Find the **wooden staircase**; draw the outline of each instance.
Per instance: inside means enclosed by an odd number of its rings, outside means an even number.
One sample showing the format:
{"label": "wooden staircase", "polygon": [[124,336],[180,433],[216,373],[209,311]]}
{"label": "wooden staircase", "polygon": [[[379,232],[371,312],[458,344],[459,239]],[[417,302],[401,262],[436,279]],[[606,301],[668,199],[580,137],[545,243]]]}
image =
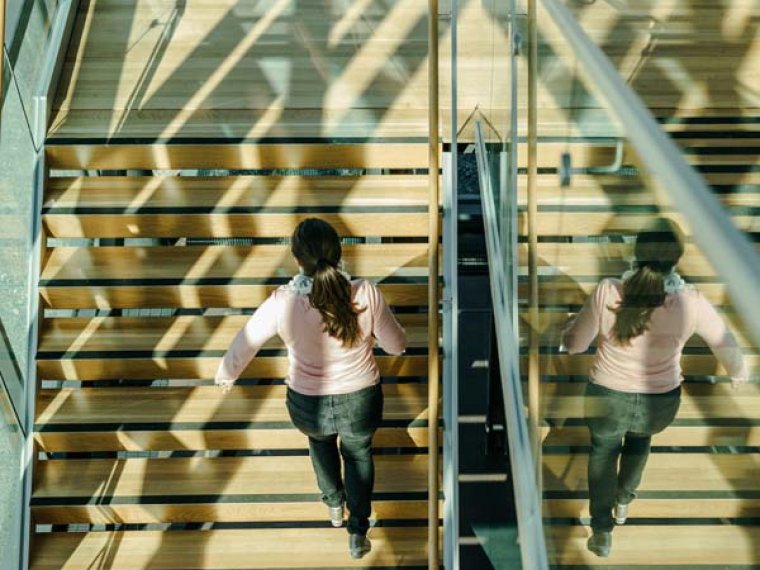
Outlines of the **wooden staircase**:
{"label": "wooden staircase", "polygon": [[[589,533],[586,469],[589,440],[583,421],[583,392],[592,355],[572,356],[558,353],[560,330],[571,314],[575,313],[601,277],[618,277],[627,269],[633,246],[624,241],[655,215],[672,215],[672,209],[661,207],[641,175],[575,175],[569,188],[560,188],[555,174],[541,174],[538,187],[540,310],[539,323],[531,323],[525,311],[522,321],[523,344],[527,346],[527,328],[534,325],[540,331],[544,506],[551,561],[555,568],[723,568],[755,568],[760,558],[760,387],[756,384],[732,390],[711,353],[695,338],[688,344],[682,362],[686,379],[681,407],[674,425],[653,439],[653,450],[637,500],[632,504],[627,524],[614,530],[612,553],[608,559],[597,558],[584,547]],[[683,146],[687,159],[701,171],[738,226],[757,241],[760,210],[760,122],[701,117],[698,121],[664,120],[664,127]],[[692,243],[678,268],[686,280],[696,285],[725,315],[732,324],[753,375],[760,371],[759,348],[742,332],[741,317],[734,312],[723,281]],[[596,156],[588,141],[577,139],[568,146],[574,157]],[[556,152],[540,152],[543,167],[556,167]],[[527,282],[521,285],[521,297],[527,301]],[[527,250],[521,250],[523,265],[527,263]],[[526,198],[524,188],[519,199],[524,206]],[[521,216],[520,233],[527,231]]]}
{"label": "wooden staircase", "polygon": [[[34,570],[104,569],[403,568],[427,568],[427,250],[427,146],[422,144],[100,145],[50,143],[46,153],[50,170],[42,210],[45,246],[40,276],[41,317],[37,366],[39,383],[34,430],[38,456],[32,497],[33,536],[30,567]],[[410,347],[405,356],[378,356],[386,399],[383,423],[375,438],[377,468],[371,553],[360,562],[349,558],[345,529],[330,529],[309,462],[306,438],[291,425],[284,405],[287,359],[279,339],[266,346],[226,397],[210,381],[220,358],[253,309],[296,271],[286,240],[300,219],[314,214],[332,222],[344,238],[346,268],[353,276],[376,280],[409,334]]]}

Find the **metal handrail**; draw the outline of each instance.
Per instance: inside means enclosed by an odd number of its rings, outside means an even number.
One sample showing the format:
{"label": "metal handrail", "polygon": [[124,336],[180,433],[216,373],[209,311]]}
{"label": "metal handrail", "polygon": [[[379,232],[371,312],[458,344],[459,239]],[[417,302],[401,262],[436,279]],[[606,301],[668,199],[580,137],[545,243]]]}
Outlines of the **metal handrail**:
{"label": "metal handrail", "polygon": [[4,57],[6,13],[6,0],[0,0],[0,120],[1,120],[4,98],[4,91],[5,87],[4,80]]}
{"label": "metal handrail", "polygon": [[[711,264],[724,279],[733,303],[740,313],[754,315],[760,303],[760,256],[746,236],[736,228],[718,200],[701,177],[684,159],[678,147],[663,131],[636,93],[624,82],[608,58],[588,36],[570,11],[559,0],[540,0],[559,30],[573,50],[582,67],[594,81],[587,81],[588,88],[597,92],[607,104],[607,108],[620,122],[643,164],[659,184],[673,206],[680,211],[693,231],[694,240]],[[744,323],[756,342],[760,344],[760,320],[748,318]]]}
{"label": "metal handrail", "polygon": [[496,328],[501,380],[504,397],[505,414],[518,525],[523,570],[547,570],[549,566],[542,517],[541,502],[535,473],[533,448],[525,414],[519,365],[519,336],[514,327],[513,311],[511,299],[506,298],[504,285],[509,277],[505,268],[505,256],[502,250],[498,224],[498,212],[481,124],[478,120],[475,125],[476,142],[475,146],[482,199],[490,283]]}

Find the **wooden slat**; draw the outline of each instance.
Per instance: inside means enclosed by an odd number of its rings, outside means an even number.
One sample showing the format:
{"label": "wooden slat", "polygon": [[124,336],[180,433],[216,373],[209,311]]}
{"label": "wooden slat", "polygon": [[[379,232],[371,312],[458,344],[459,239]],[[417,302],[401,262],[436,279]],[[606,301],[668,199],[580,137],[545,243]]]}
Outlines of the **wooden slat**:
{"label": "wooden slat", "polygon": [[[256,308],[280,285],[180,285],[170,286],[152,285],[148,288],[141,286],[55,286],[39,287],[40,295],[44,307],[50,309],[83,309],[94,308],[103,309],[126,308]],[[390,284],[380,283],[379,288],[390,306],[420,306],[427,304],[427,284]]]}
{"label": "wooden slat", "polygon": [[757,562],[756,544],[760,543],[760,526],[708,525],[627,525],[614,530],[612,550],[610,558],[599,558],[586,548],[586,542],[591,533],[589,529],[577,526],[548,526],[547,531],[550,563],[587,568],[635,565],[642,567],[654,565],[665,567],[673,565],[679,568],[699,569],[703,565],[730,569],[732,564],[746,569]]}
{"label": "wooden slat", "polygon": [[[640,518],[649,519],[656,518],[660,519],[727,518],[755,518],[760,516],[760,500],[756,499],[738,498],[715,499],[690,497],[689,499],[661,499],[639,498],[631,505],[629,513],[629,520]],[[543,503],[544,507],[544,516],[554,518],[590,518],[587,499],[545,499]],[[673,523],[680,523],[674,519]],[[613,537],[617,538],[617,531]]]}
{"label": "wooden slat", "polygon": [[[78,425],[83,424],[176,424],[198,424],[197,429],[209,423],[242,422],[290,422],[285,402],[286,390],[285,386],[234,386],[229,395],[224,395],[219,388],[212,386],[188,388],[151,388],[133,387],[65,389],[60,390],[44,389],[38,392],[35,422],[37,426],[52,424]],[[407,421],[425,418],[427,386],[423,384],[387,384],[383,386],[385,398],[383,419]]]}
{"label": "wooden slat", "polygon": [[[292,428],[270,429],[186,429],[170,427],[163,429],[152,429],[149,423],[145,430],[121,428],[117,431],[97,431],[98,425],[88,424],[93,427],[88,431],[43,431],[35,433],[35,440],[41,452],[78,452],[123,451],[135,452],[150,451],[202,450],[305,449],[307,441],[300,432]],[[427,427],[380,427],[373,440],[373,445],[378,448],[424,448],[427,444]]]}
{"label": "wooden slat", "polygon": [[[311,495],[310,500],[318,493],[309,456],[177,458],[163,459],[103,459],[49,460],[39,462],[32,500],[58,503],[62,506],[71,501],[85,504],[94,499],[107,503],[111,499],[117,502],[135,502],[135,498],[164,497],[166,503],[180,502],[179,497],[198,497],[198,502],[210,502],[211,498],[240,495],[271,499],[276,496],[289,495]],[[427,455],[382,456],[375,457],[377,474],[375,493],[418,493],[426,491]]]}
{"label": "wooden slat", "polygon": [[[648,491],[696,492],[700,491],[711,492],[760,491],[760,480],[757,476],[760,460],[756,454],[651,453],[639,489],[642,493]],[[549,491],[587,491],[587,454],[577,453],[572,455],[560,454],[544,454],[543,458],[544,490]]]}
{"label": "wooden slat", "polygon": [[50,169],[99,170],[151,169],[241,169],[302,168],[394,168],[398,169],[425,168],[427,164],[427,146],[423,144],[393,143],[376,143],[372,144],[334,144],[328,145],[290,144],[246,144],[208,145],[198,144],[176,145],[60,145],[50,144],[46,146],[46,156]]}
{"label": "wooden slat", "polygon": [[148,531],[132,532],[56,533],[35,536],[32,546],[31,570],[70,570],[94,567],[106,560],[109,570],[168,570],[172,568],[190,568],[198,570],[243,570],[285,568],[335,568],[336,562],[345,567],[388,567],[423,566],[426,562],[426,528],[401,528],[374,528],[370,535],[372,542],[372,552],[360,561],[352,561],[349,556],[346,533],[330,529],[259,529],[167,532]]}
{"label": "wooden slat", "polygon": [[[88,382],[102,380],[202,379],[213,379],[221,357],[179,357],[175,358],[163,357],[147,358],[95,358],[37,361],[37,376],[42,380],[56,380]],[[427,356],[376,356],[379,371],[382,376],[401,377],[421,377],[426,375]],[[282,378],[288,375],[289,365],[287,357],[256,357],[242,373],[241,378]]]}
{"label": "wooden slat", "polygon": [[[290,237],[298,224],[305,219],[314,217],[314,213],[268,213],[254,216],[249,213],[166,213],[107,214],[48,214],[43,216],[43,226],[48,237],[55,238],[186,237],[213,238],[265,238]],[[332,225],[341,236],[414,237],[427,237],[427,213],[409,213],[405,212],[387,213],[319,213],[319,217]]]}
{"label": "wooden slat", "polygon": [[[93,248],[59,247],[50,251],[41,274],[41,280],[107,280],[111,279],[134,280],[172,279],[181,280],[212,279],[280,278],[288,279],[298,271],[287,245],[261,245],[249,247],[206,246],[170,247],[107,247]],[[343,257],[348,272],[355,277],[427,277],[427,244],[373,244],[351,245],[343,247]]]}
{"label": "wooden slat", "polygon": [[[672,425],[667,429],[653,437],[653,446],[697,447],[718,446],[760,446],[760,425],[748,425],[742,426],[712,426],[708,425],[694,426]],[[556,427],[542,427],[544,446],[590,446],[589,428],[578,426],[568,426]]]}
{"label": "wooden slat", "polygon": [[[741,418],[751,420],[760,419],[760,386],[756,384],[743,386],[735,390],[726,384],[684,383],[681,402],[677,419]],[[542,395],[544,407],[544,418],[584,418],[584,399],[585,383],[547,383],[542,386]],[[752,363],[757,370],[757,358],[752,358]],[[592,410],[595,405],[592,401]],[[684,373],[689,374],[688,369]],[[688,360],[684,359],[686,365]]]}
{"label": "wooden slat", "polygon": [[[33,524],[101,524],[148,524],[220,522],[227,523],[277,523],[299,521],[326,521],[325,505],[319,500],[308,500],[294,501],[278,500],[274,502],[224,502],[165,504],[96,504],[85,506],[32,506],[31,511]],[[373,508],[372,516],[382,520],[420,520],[426,518],[427,500],[391,500],[375,499],[372,504]]]}
{"label": "wooden slat", "polygon": [[[47,319],[43,322],[38,351],[43,352],[65,352],[71,355],[86,356],[86,352],[113,352],[112,357],[119,358],[119,351],[226,351],[237,333],[241,330],[250,317],[246,315],[224,317],[206,317],[188,316],[165,318],[111,317]],[[407,332],[410,347],[427,347],[427,323],[425,314],[398,314],[399,321]],[[265,345],[263,349],[283,349],[284,345],[278,336]]]}
{"label": "wooden slat", "polygon": [[338,176],[242,176],[192,177],[187,176],[77,177],[50,178],[46,188],[43,209],[68,208],[123,208],[128,211],[137,211],[143,208],[160,208],[169,210],[188,207],[203,208],[316,208],[339,207],[427,206],[427,182],[425,176],[392,175]]}

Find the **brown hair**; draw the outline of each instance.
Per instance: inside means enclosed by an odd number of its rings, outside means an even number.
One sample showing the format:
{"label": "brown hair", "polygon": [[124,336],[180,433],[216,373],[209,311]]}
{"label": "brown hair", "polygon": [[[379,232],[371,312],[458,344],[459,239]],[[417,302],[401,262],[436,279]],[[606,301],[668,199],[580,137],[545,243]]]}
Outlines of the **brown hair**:
{"label": "brown hair", "polygon": [[617,314],[612,333],[620,345],[629,345],[632,339],[644,333],[648,328],[653,311],[664,303],[666,295],[664,288],[664,278],[678,262],[684,252],[681,238],[682,234],[677,225],[669,219],[659,218],[648,227],[639,232],[636,239],[635,252],[637,271],[623,283],[623,299],[617,307],[611,309]]}
{"label": "brown hair", "polygon": [[351,284],[337,269],[343,252],[337,231],[329,223],[317,218],[307,218],[297,226],[292,236],[291,251],[303,269],[305,274],[313,278],[312,290],[310,294],[311,305],[320,312],[324,323],[324,331],[342,342],[344,346],[353,346],[360,340],[361,332],[358,321],[358,315],[365,309],[359,309],[351,300]]}

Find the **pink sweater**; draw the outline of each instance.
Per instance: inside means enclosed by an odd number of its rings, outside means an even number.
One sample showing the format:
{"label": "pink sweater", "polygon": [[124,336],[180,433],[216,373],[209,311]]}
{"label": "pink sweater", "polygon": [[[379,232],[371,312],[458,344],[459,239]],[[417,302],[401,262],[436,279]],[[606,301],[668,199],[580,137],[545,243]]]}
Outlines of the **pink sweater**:
{"label": "pink sweater", "polygon": [[288,349],[289,371],[286,382],[294,391],[307,395],[332,395],[350,393],[376,384],[379,380],[379,370],[373,354],[374,338],[387,353],[397,355],[403,353],[406,345],[406,334],[393,315],[376,285],[366,280],[353,280],[352,285],[352,298],[359,308],[367,308],[358,316],[362,337],[354,347],[344,348],[340,341],[326,334],[320,313],[311,306],[308,295],[302,295],[285,286],[279,288],[259,307],[233,341],[217,370],[216,380],[236,380],[264,344],[275,335],[280,335]]}
{"label": "pink sweater", "polygon": [[605,279],[599,284],[578,315],[567,324],[561,339],[570,354],[574,354],[586,351],[594,339],[598,337],[597,350],[590,373],[593,382],[618,391],[640,393],[663,393],[676,388],[683,379],[680,363],[681,351],[689,338],[695,333],[706,342],[733,380],[739,382],[749,380],[741,349],[724,321],[709,302],[696,289],[687,287],[681,291],[667,295],[664,305],[653,311],[648,330],[632,340],[630,346],[622,346],[613,340],[612,330],[616,315],[609,307],[616,307],[622,298],[623,286],[621,280]]}

